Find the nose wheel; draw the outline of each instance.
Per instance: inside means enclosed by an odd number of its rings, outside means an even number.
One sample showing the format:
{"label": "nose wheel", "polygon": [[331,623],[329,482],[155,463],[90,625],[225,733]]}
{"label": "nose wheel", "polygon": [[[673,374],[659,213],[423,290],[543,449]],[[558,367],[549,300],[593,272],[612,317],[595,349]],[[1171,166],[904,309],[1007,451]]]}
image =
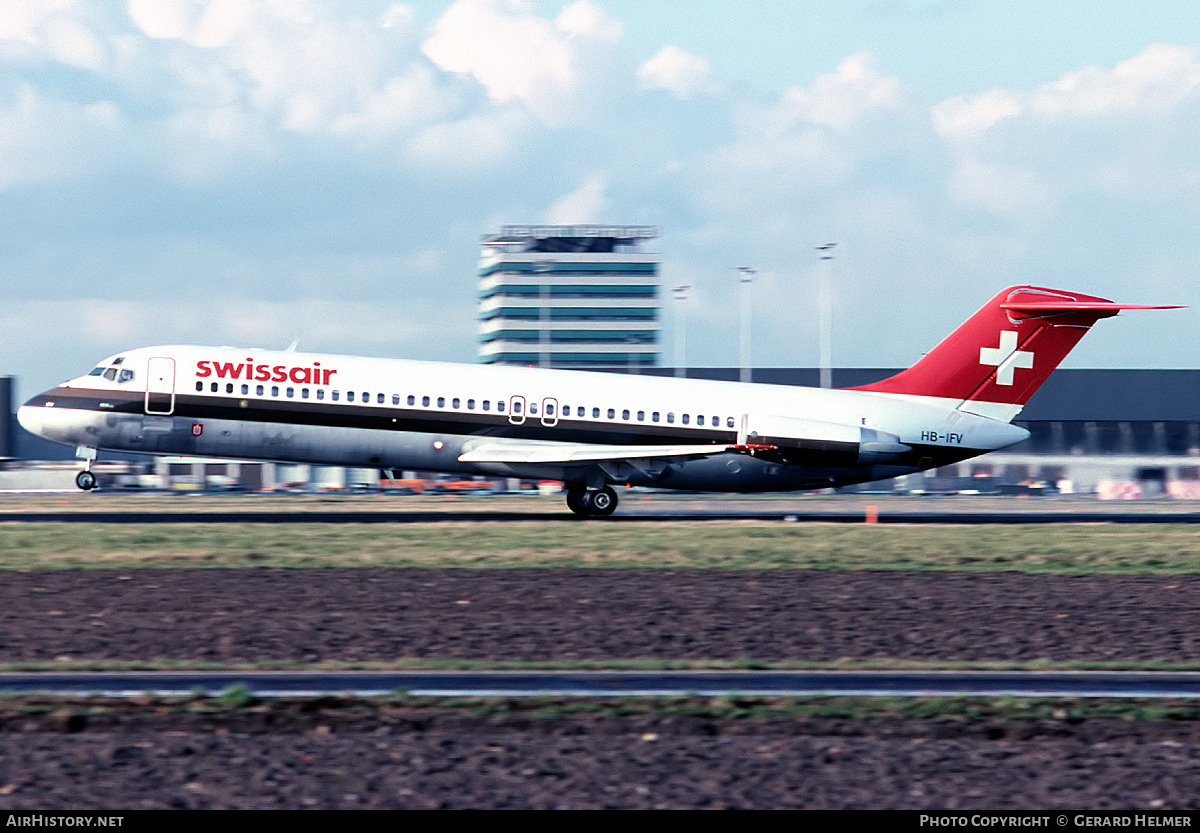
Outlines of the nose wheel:
{"label": "nose wheel", "polygon": [[604,517],[612,514],[616,509],[618,502],[617,495],[611,487],[605,486],[600,489],[588,489],[581,485],[570,485],[567,491],[567,505],[575,514],[586,517]]}
{"label": "nose wheel", "polygon": [[78,488],[84,491],[89,491],[95,489],[98,484],[96,476],[92,473],[91,468],[97,457],[97,449],[85,446],[80,446],[76,448],[76,456],[85,462],[85,469],[77,474],[75,481]]}

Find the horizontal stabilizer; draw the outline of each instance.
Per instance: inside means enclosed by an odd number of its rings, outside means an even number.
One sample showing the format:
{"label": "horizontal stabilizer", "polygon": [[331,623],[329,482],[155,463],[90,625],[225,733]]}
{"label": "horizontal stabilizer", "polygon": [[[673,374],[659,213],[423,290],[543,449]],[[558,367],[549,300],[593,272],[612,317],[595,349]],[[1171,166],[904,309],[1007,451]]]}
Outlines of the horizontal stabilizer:
{"label": "horizontal stabilizer", "polygon": [[1090,314],[1089,318],[1111,317],[1124,310],[1176,309],[1184,307],[1177,305],[1149,305],[1123,304],[1108,302],[1085,301],[1064,299],[1049,302],[1017,301],[1000,304],[1000,308],[1009,311],[1010,316],[1015,319],[1081,312]]}

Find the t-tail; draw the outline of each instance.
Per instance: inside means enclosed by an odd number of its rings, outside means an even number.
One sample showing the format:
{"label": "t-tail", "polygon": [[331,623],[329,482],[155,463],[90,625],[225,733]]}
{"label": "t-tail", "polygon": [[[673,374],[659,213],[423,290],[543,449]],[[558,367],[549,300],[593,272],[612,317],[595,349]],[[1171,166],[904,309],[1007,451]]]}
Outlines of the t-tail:
{"label": "t-tail", "polygon": [[1000,292],[913,366],[879,382],[852,389],[876,393],[958,400],[957,409],[1005,421],[1011,420],[1096,321],[1129,309],[1163,309],[1179,307],[1119,304],[1089,295],[1031,286],[1014,286]]}

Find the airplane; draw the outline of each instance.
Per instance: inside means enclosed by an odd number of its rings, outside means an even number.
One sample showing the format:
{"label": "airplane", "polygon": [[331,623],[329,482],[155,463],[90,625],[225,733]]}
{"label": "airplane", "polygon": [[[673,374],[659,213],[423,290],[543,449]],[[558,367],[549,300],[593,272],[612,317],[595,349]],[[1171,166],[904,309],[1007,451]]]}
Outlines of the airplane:
{"label": "airplane", "polygon": [[1029,285],[1004,289],[912,366],[878,382],[845,390],[509,366],[468,365],[225,347],[163,346],[134,349],[106,358],[89,372],[34,397],[18,409],[18,420],[29,432],[75,448],[85,465],[75,482],[85,492],[98,485],[91,468],[100,450],[377,468],[385,472],[407,469],[563,481],[568,509],[580,516],[607,517],[618,506],[614,484],[696,491],[749,492],[814,490],[885,479],[951,464],[1019,443],[1030,434],[1010,421],[1095,321],[1125,310],[1179,307],[1119,304],[1093,296]]}

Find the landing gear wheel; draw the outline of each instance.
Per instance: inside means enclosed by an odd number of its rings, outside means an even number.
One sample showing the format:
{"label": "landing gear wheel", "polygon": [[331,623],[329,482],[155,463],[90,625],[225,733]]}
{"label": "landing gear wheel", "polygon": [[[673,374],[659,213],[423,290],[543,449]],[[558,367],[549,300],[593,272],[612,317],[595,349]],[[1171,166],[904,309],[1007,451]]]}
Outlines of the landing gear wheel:
{"label": "landing gear wheel", "polygon": [[76,484],[78,488],[84,491],[94,490],[98,484],[95,475],[90,471],[86,470],[78,473],[75,479]]}
{"label": "landing gear wheel", "polygon": [[601,517],[611,515],[615,510],[617,506],[618,500],[616,493],[611,487],[606,486],[601,489],[589,492],[590,500],[590,514]]}
{"label": "landing gear wheel", "polygon": [[568,487],[566,500],[568,507],[577,515],[588,517],[604,517],[612,514],[618,504],[618,498],[614,490],[607,486],[597,490],[589,490],[581,485],[573,485]]}
{"label": "landing gear wheel", "polygon": [[591,514],[591,503],[589,493],[584,486],[579,485],[568,486],[566,501],[569,509],[574,513],[581,516],[586,516]]}

